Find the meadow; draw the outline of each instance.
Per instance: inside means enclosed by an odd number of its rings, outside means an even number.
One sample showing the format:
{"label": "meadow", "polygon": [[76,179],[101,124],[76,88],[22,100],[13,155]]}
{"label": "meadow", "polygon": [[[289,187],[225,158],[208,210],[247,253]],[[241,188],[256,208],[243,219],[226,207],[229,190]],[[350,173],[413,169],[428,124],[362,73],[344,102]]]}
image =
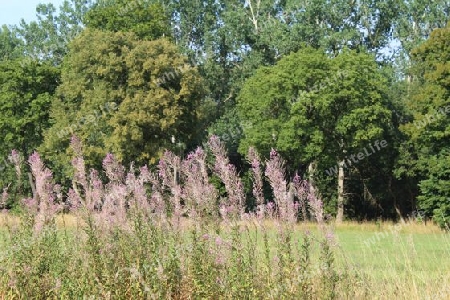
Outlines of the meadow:
{"label": "meadow", "polygon": [[[75,137],[71,142],[75,154],[73,183],[65,201],[61,201],[61,188],[53,182],[52,173],[45,166],[36,152],[28,159],[35,183],[34,196],[21,201],[21,213],[4,212],[1,216],[0,245],[0,296],[5,299],[448,299],[450,295],[450,237],[432,223],[424,224],[416,218],[404,223],[343,223],[338,225],[324,218],[321,200],[313,193],[307,182],[296,175],[292,182],[295,192],[295,202],[289,195],[281,157],[273,150],[270,159],[262,164],[256,152],[249,153],[253,176],[254,210],[245,209],[243,187],[237,172],[229,162],[223,146],[218,139],[212,138],[207,147],[214,160],[208,162],[207,153],[200,148],[183,159],[169,152],[165,153],[155,172],[145,168],[127,170],[110,154],[104,159],[102,172],[108,180],[101,180],[99,171],[86,170],[79,141]],[[262,191],[263,174],[272,188],[272,199],[266,199]],[[221,183],[222,193],[213,184],[212,176]]]}
{"label": "meadow", "polygon": [[[200,256],[189,257],[205,268],[198,270],[199,283],[185,277],[178,292],[168,295],[162,290],[171,286],[158,281],[159,287],[150,287],[154,282],[141,272],[152,266],[157,274],[161,262],[168,258],[160,258],[158,263],[149,261],[151,256],[145,257],[140,268],[131,243],[127,244],[125,235],[121,237],[116,233],[116,245],[112,246],[112,252],[99,259],[103,261],[103,276],[111,276],[111,282],[100,288],[100,282],[86,274],[91,266],[83,270],[81,261],[91,259],[89,253],[82,251],[86,244],[83,221],[70,214],[58,215],[55,219],[55,244],[41,241],[38,245],[29,244],[37,241],[22,234],[14,238],[21,221],[19,217],[4,213],[1,216],[1,229],[0,240],[2,269],[2,297],[8,299],[12,298],[97,299],[125,299],[131,296],[144,299],[158,299],[165,298],[182,299],[243,297],[249,299],[280,299],[273,291],[284,284],[274,271],[272,280],[267,279],[266,284],[271,286],[257,291],[252,287],[247,290],[225,292],[223,286],[210,283],[209,289],[201,286],[214,278],[205,279],[214,275],[237,276],[225,271],[219,261],[211,262],[205,255],[209,255],[216,261],[219,249],[218,240],[233,242],[232,233],[223,226],[218,233],[209,231],[213,245],[210,249],[203,248],[207,244],[197,245]],[[450,237],[436,226],[420,224],[412,221],[399,227],[392,223],[379,224],[346,222],[333,228],[334,235],[330,251],[336,261],[330,266],[337,276],[333,294],[323,293],[324,283],[324,255],[321,251],[322,244],[317,242],[321,234],[317,223],[301,223],[293,226],[292,241],[298,241],[298,247],[293,246],[292,251],[297,251],[306,258],[303,246],[305,234],[309,234],[312,242],[309,249],[310,262],[308,274],[296,282],[300,288],[303,281],[309,282],[309,293],[284,293],[285,298],[298,299],[404,299],[448,299],[450,295]],[[276,222],[266,221],[262,227],[248,221],[240,223],[240,242],[233,240],[246,253],[240,258],[240,262],[247,261],[268,277],[267,266],[272,264],[275,270],[277,263],[275,253],[283,253],[279,240]],[[42,267],[47,258],[48,270],[65,269],[71,273],[56,272],[57,276],[63,275],[75,287],[71,293],[62,284],[61,278],[55,277],[55,282],[42,286],[41,278],[21,278],[20,285],[13,288],[13,276],[28,276],[37,271],[28,269]],[[190,222],[186,220],[183,231],[185,236],[179,240],[177,245],[170,246],[177,248],[179,263],[182,257],[192,256],[194,232]],[[246,271],[253,275],[241,277],[243,285],[257,274]],[[269,265],[265,259],[266,246],[271,254]],[[204,233],[196,239],[209,243]],[[23,274],[18,274],[14,267],[24,268]],[[305,263],[305,260],[295,259],[295,263]],[[263,244],[266,232],[268,245]],[[161,239],[155,245],[164,246]],[[298,273],[295,266],[290,272]],[[30,261],[23,261],[27,254]],[[230,255],[227,249],[222,255]],[[163,267],[170,268],[170,264]]]}
{"label": "meadow", "polygon": [[340,266],[353,268],[354,272],[364,279],[364,286],[369,291],[370,299],[450,299],[450,236],[440,230],[438,226],[430,224],[426,225],[412,221],[404,224],[393,224],[389,222],[382,224],[369,223],[363,224],[347,224],[337,228],[336,232],[339,246],[335,253]]}

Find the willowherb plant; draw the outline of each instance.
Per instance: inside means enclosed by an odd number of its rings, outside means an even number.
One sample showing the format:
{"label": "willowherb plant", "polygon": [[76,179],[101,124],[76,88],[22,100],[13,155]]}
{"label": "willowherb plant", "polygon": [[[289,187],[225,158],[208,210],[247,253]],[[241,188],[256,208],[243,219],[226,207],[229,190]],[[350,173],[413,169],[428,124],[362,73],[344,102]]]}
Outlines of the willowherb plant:
{"label": "willowherb plant", "polygon": [[89,176],[87,175],[84,158],[83,157],[81,141],[76,136],[72,136],[71,143],[71,147],[74,153],[74,157],[72,160],[72,165],[74,173],[72,180],[72,187],[68,192],[67,199],[71,211],[77,214],[82,213],[84,218],[89,218],[92,213],[100,211],[103,204],[104,192],[104,187],[97,170],[90,170]]}
{"label": "willowherb plant", "polygon": [[[323,204],[321,200],[313,193],[311,191],[308,181],[302,180],[297,173],[294,177],[293,181],[297,196],[300,202],[300,205],[304,208],[308,206],[310,213],[314,217],[318,224],[323,224],[324,219],[323,216]],[[304,211],[302,215],[307,215]]]}
{"label": "willowherb plant", "polygon": [[[235,168],[230,164],[223,146],[215,136],[210,139],[209,146],[215,158],[214,168],[209,168],[205,151],[199,147],[183,159],[170,152],[166,152],[159,163],[157,172],[152,172],[145,166],[138,170],[132,165],[128,171],[109,153],[105,158],[102,165],[107,178],[103,183],[99,171],[86,169],[80,141],[74,136],[71,143],[75,154],[73,184],[67,195],[72,208],[84,222],[77,223],[75,234],[67,234],[65,239],[60,239],[59,229],[38,231],[34,235],[29,225],[30,246],[14,253],[10,258],[10,273],[21,279],[15,283],[2,278],[2,268],[0,268],[0,291],[6,291],[17,298],[38,298],[43,290],[46,296],[63,295],[63,297],[80,299],[88,295],[98,298],[140,299],[144,298],[179,299],[201,298],[210,299],[318,299],[322,295],[333,297],[337,281],[329,245],[332,239],[330,235],[323,239],[322,254],[325,267],[315,274],[311,251],[317,251],[310,245],[314,240],[307,237],[302,244],[295,232],[298,207],[289,191],[281,157],[273,150],[264,172],[260,157],[254,149],[250,149],[249,156],[253,178],[253,192],[257,206],[257,214],[244,214],[245,196],[243,186]],[[52,183],[52,175],[35,153],[30,160],[36,182],[36,196],[28,201],[33,216],[45,215],[54,217],[54,212],[41,205],[54,203],[61,198],[62,188]],[[322,222],[322,205],[311,193],[306,181],[295,175],[293,185],[300,203],[304,201],[318,222]],[[228,201],[219,202],[219,192],[211,182],[212,173],[218,176],[225,186]],[[263,192],[263,175],[269,179],[275,200],[267,203]],[[272,222],[263,222],[275,217],[278,231],[274,232]],[[58,266],[53,263],[59,259]]]}
{"label": "willowherb plant", "polygon": [[89,199],[89,209],[92,211],[96,211],[100,210],[103,204],[103,201],[105,192],[105,188],[97,170],[92,169],[90,170],[89,181],[89,185],[87,186],[86,195],[86,199]]}
{"label": "willowherb plant", "polygon": [[[166,209],[167,210],[164,198],[164,188],[162,184],[158,175],[153,173],[146,170],[147,172],[142,173],[142,176],[146,176],[151,186],[151,195],[149,201],[151,211],[155,213],[152,214],[159,220],[165,220],[167,215]],[[179,220],[175,220],[177,225]]]}
{"label": "willowherb plant", "polygon": [[139,176],[135,176],[133,166],[131,166],[130,171],[127,175],[125,184],[126,184],[130,197],[129,204],[130,209],[132,209],[136,212],[139,212],[145,214],[149,213],[151,210],[150,204],[148,200],[147,194],[147,190],[145,185],[150,182],[151,175],[147,167],[148,166],[141,167]]}
{"label": "willowherb plant", "polygon": [[201,148],[197,148],[196,151],[189,153],[185,160],[182,163],[182,169],[183,191],[182,196],[189,216],[200,219],[205,218],[217,218],[217,208],[216,210],[218,194],[216,189],[209,181],[208,171],[206,165],[206,154]]}
{"label": "willowherb plant", "polygon": [[1,208],[4,208],[7,202],[9,196],[8,194],[9,184],[8,186],[4,188],[0,199],[0,204]]}
{"label": "willowherb plant", "polygon": [[178,184],[178,173],[180,169],[181,165],[181,158],[170,151],[166,150],[163,155],[159,162],[158,167],[158,174],[162,182],[162,184],[170,188],[172,188]]}
{"label": "willowherb plant", "polygon": [[96,221],[96,226],[100,226],[105,229],[109,229],[126,224],[126,211],[128,191],[125,182],[125,168],[116,160],[112,154],[107,154],[103,162],[103,168],[109,180],[108,184],[104,185],[100,178],[98,171],[91,169],[88,177],[82,152],[82,146],[80,140],[74,135],[71,140],[71,147],[75,154],[75,156],[72,161],[72,166],[74,170],[72,190],[71,188],[68,193],[68,200],[73,211],[78,211],[81,207],[84,219],[93,217]]}
{"label": "willowherb plant", "polygon": [[21,183],[22,173],[22,169],[21,167],[24,159],[23,158],[18,151],[14,149],[13,151],[12,149],[10,156],[9,155],[9,159],[13,164],[15,169],[16,175],[18,182],[18,189],[20,193],[22,188]]}
{"label": "willowherb plant", "polygon": [[79,211],[81,205],[83,200],[82,199],[80,196],[74,189],[70,188],[68,191],[67,196],[67,202],[69,206],[69,211],[75,214]]}
{"label": "willowherb plant", "polygon": [[35,224],[34,228],[37,233],[47,224],[53,221],[56,213],[60,211],[63,205],[55,203],[56,194],[55,196],[55,187],[52,181],[52,172],[47,168],[45,166],[37,152],[34,152],[29,158],[28,162],[29,162],[32,173],[35,180],[35,185],[36,193],[33,198],[25,199],[24,201],[29,210],[35,217]]}
{"label": "willowherb plant", "polygon": [[82,144],[80,140],[77,136],[73,135],[71,138],[70,146],[71,148],[74,153],[74,158],[72,161],[72,165],[74,169],[74,173],[73,180],[78,183],[82,185],[84,189],[85,188],[87,187],[86,172],[82,148]]}
{"label": "willowherb plant", "polygon": [[127,218],[128,196],[127,186],[125,184],[117,183],[108,183],[105,188],[105,192],[101,209],[100,216],[102,219],[107,221],[110,227],[122,227],[127,224]]}
{"label": "willowherb plant", "polygon": [[243,215],[245,207],[245,195],[243,185],[241,180],[237,173],[236,168],[230,163],[223,144],[222,144],[217,136],[211,136],[208,142],[209,147],[215,157],[215,164],[214,171],[224,184],[228,197],[227,201],[221,204],[220,212],[221,212],[223,218],[231,217],[234,219],[239,219]]}
{"label": "willowherb plant", "polygon": [[292,223],[297,220],[297,214],[298,208],[288,195],[287,184],[285,178],[284,167],[284,163],[282,159],[276,151],[272,149],[270,154],[270,158],[266,165],[265,175],[266,175],[272,188],[278,216],[280,220]]}
{"label": "willowherb plant", "polygon": [[20,167],[23,162],[23,158],[18,151],[14,149],[11,153],[9,157],[9,160],[12,162],[15,167],[16,174],[19,179],[21,176],[21,167]]}
{"label": "willowherb plant", "polygon": [[248,158],[251,165],[251,169],[253,177],[253,186],[252,193],[256,200],[256,213],[259,218],[263,218],[264,216],[265,201],[263,191],[263,180],[262,176],[263,176],[261,168],[261,160],[256,150],[252,147],[249,147]]}
{"label": "willowherb plant", "polygon": [[178,177],[181,167],[181,158],[176,155],[170,151],[165,151],[163,156],[160,160],[158,167],[158,174],[161,181],[161,186],[167,188],[171,193],[171,197],[169,197],[170,209],[175,221],[178,222],[182,214],[181,201],[182,193],[182,189]]}
{"label": "willowherb plant", "polygon": [[125,177],[125,169],[115,158],[113,154],[109,153],[108,153],[104,159],[102,165],[105,172],[108,178],[111,183],[121,183],[124,181]]}
{"label": "willowherb plant", "polygon": [[108,153],[103,162],[103,168],[109,180],[109,182],[104,186],[102,204],[100,216],[102,219],[108,221],[109,228],[120,227],[126,227],[128,230],[127,221],[128,194],[128,189],[125,183],[125,169],[115,158],[112,154]]}
{"label": "willowherb plant", "polygon": [[[71,141],[71,147],[75,154],[72,160],[72,165],[74,173],[72,180],[72,189],[69,190],[68,197],[69,203],[74,210],[78,209],[82,203],[87,209],[93,210],[94,206],[93,202],[95,201],[91,196],[89,192],[89,187],[86,172],[85,164],[82,152],[82,147],[81,142],[76,136],[72,136]],[[84,192],[84,200],[79,190],[80,186]]]}

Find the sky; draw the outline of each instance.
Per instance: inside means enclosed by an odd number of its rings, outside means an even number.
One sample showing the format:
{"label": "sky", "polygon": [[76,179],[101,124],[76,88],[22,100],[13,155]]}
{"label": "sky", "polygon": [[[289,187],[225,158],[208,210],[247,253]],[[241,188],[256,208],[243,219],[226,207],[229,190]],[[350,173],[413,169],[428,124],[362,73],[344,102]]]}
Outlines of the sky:
{"label": "sky", "polygon": [[36,6],[41,3],[50,3],[54,4],[58,8],[65,0],[0,0],[0,26],[3,24],[11,25],[15,25],[19,24],[22,17],[27,22],[31,21],[36,20]]}

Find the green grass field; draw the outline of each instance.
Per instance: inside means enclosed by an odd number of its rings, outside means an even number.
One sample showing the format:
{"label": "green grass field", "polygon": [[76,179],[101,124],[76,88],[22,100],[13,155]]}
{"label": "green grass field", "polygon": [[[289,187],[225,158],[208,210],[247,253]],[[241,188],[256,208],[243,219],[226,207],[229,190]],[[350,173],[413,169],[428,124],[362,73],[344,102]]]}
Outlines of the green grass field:
{"label": "green grass field", "polygon": [[335,253],[338,263],[342,266],[350,266],[363,280],[363,286],[370,290],[374,299],[388,299],[394,296],[398,299],[450,299],[450,236],[442,232],[437,228],[431,225],[426,225],[406,224],[386,224],[379,226],[367,224],[363,225],[347,224],[337,228],[338,249]]}
{"label": "green grass field", "polygon": [[[426,225],[411,222],[403,224],[389,222],[378,224],[368,222],[364,223],[348,222],[333,228],[336,243],[334,249],[337,271],[348,271],[357,275],[359,285],[348,288],[361,289],[361,299],[367,299],[367,293],[371,299],[450,299],[450,234],[444,232],[431,223]],[[316,232],[318,227],[314,224],[299,224],[296,231],[300,234],[307,231]],[[313,255],[318,255],[317,250]]]}

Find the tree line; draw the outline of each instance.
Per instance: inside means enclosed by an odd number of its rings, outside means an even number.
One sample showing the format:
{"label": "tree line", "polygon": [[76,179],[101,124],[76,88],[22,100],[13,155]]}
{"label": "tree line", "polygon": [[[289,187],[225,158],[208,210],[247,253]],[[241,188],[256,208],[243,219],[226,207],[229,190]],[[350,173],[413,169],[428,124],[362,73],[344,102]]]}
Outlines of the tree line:
{"label": "tree line", "polygon": [[[70,139],[73,133],[83,142],[87,166],[99,168],[106,153],[111,152],[124,164],[156,164],[166,148],[182,155],[205,143],[210,135],[216,135],[224,141],[232,162],[242,175],[249,174],[248,149],[254,146],[266,159],[274,147],[286,160],[288,178],[298,173],[308,179],[323,201],[326,212],[340,220],[346,218],[358,220],[407,218],[414,210],[444,226],[450,216],[450,153],[448,112],[450,77],[450,5],[449,1],[395,0],[278,1],[264,0],[136,0],[69,0],[57,8],[50,4],[41,4],[36,8],[37,21],[1,26],[0,33],[0,131],[4,141],[0,145],[0,161],[7,161],[11,149],[17,149],[25,157],[38,150],[55,173],[55,178],[68,187],[72,182]],[[17,180],[13,165],[5,163],[0,178],[0,187],[7,187],[19,194],[27,190],[26,180]],[[250,179],[246,184],[248,206],[253,205]]]}

